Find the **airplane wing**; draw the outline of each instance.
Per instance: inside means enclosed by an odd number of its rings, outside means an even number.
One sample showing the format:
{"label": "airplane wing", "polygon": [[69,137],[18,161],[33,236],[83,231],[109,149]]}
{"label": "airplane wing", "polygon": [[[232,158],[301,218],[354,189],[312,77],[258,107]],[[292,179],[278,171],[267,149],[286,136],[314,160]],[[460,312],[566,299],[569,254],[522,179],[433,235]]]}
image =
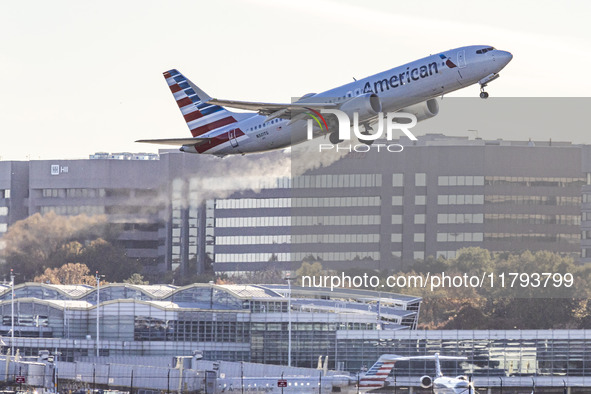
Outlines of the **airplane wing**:
{"label": "airplane wing", "polygon": [[225,100],[212,98],[206,103],[253,111],[257,111],[262,115],[268,115],[283,110],[292,111],[294,110],[299,111],[303,111],[309,108],[317,110],[332,108],[338,108],[337,104],[333,103],[318,103],[306,102],[284,103],[274,103],[254,102],[231,100]]}
{"label": "airplane wing", "polygon": [[200,144],[208,141],[213,138],[197,137],[192,138],[185,138],[163,139],[157,139],[137,140],[134,142],[143,143],[147,143],[165,145],[172,145],[176,146],[183,145],[183,146],[187,145],[191,145]]}
{"label": "airplane wing", "polygon": [[210,96],[198,87],[192,83],[188,82],[191,87],[197,94],[203,102],[224,107],[228,107],[252,111],[257,111],[259,114],[268,116],[268,120],[279,117],[287,119],[292,119],[292,112],[299,113],[306,111],[307,109],[322,110],[320,109],[338,108],[337,103],[318,103],[301,101],[292,103],[274,103],[256,102],[220,99],[214,98]]}

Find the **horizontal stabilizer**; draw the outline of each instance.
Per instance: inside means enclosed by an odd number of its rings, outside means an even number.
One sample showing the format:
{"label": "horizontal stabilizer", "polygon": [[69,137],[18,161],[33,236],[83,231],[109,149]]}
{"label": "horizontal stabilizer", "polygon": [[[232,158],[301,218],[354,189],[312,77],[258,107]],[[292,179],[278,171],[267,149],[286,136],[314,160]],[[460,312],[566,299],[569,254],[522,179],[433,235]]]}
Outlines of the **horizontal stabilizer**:
{"label": "horizontal stabilizer", "polygon": [[172,145],[176,146],[183,145],[193,145],[202,143],[211,140],[211,138],[203,138],[196,137],[198,138],[185,138],[163,139],[156,139],[140,140],[134,141],[140,143],[147,143],[165,145]]}

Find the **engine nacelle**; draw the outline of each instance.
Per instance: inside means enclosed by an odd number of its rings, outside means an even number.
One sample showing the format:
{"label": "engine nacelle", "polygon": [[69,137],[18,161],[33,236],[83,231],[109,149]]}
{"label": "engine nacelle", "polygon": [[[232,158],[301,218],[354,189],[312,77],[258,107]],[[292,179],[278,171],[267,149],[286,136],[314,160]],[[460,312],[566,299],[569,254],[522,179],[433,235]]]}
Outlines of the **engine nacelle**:
{"label": "engine nacelle", "polygon": [[359,115],[359,120],[370,118],[377,115],[382,111],[382,106],[379,97],[373,93],[368,93],[353,98],[347,102],[343,103],[339,109],[347,114],[352,122],[353,120],[353,115],[356,111]]}
{"label": "engine nacelle", "polygon": [[426,375],[420,378],[420,384],[422,388],[428,388],[432,386],[433,381],[431,377]]}
{"label": "engine nacelle", "polygon": [[418,122],[427,119],[431,118],[437,115],[439,111],[439,105],[437,99],[429,99],[427,101],[410,106],[400,110],[399,112],[410,113],[416,116]]}

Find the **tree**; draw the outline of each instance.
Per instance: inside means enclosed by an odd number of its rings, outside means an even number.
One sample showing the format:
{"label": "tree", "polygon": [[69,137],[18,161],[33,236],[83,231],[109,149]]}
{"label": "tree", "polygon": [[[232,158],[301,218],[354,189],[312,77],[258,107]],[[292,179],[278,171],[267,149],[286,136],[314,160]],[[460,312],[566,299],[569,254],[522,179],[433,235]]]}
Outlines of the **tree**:
{"label": "tree", "polygon": [[240,275],[230,276],[226,279],[220,278],[228,283],[239,284],[285,284],[284,272],[273,266],[266,269],[257,271],[249,272],[244,275]]}
{"label": "tree", "polygon": [[120,282],[129,277],[134,273],[142,270],[142,265],[136,260],[127,257],[125,249],[116,242],[116,236],[108,225],[104,216],[97,216],[89,217],[85,215],[71,216],[60,216],[50,212],[44,215],[35,214],[12,225],[2,239],[6,246],[0,257],[4,257],[6,264],[1,268],[6,277],[10,268],[14,268],[17,273],[17,281],[26,281],[43,274],[47,268],[59,268],[65,263],[80,263],[86,265],[91,272],[99,271],[103,275],[111,282]]}
{"label": "tree", "polygon": [[85,215],[69,216],[60,216],[51,211],[44,215],[37,213],[12,225],[3,237],[5,244],[4,254],[8,255],[15,254],[22,254],[30,258],[40,260],[46,260],[68,240],[95,238],[96,234],[103,232],[106,221],[105,216],[94,216],[90,217]]}
{"label": "tree", "polygon": [[302,277],[304,276],[311,277],[320,276],[324,274],[325,272],[323,268],[321,263],[317,261],[312,263],[311,262],[303,261],[299,269],[296,270],[296,285],[301,286],[302,282]]}
{"label": "tree", "polygon": [[55,268],[59,267],[80,253],[85,242],[96,238],[106,232],[106,219],[103,215],[90,217],[85,215],[71,216],[59,216],[52,212],[43,215],[38,213],[18,222],[11,226],[2,238],[5,247],[1,252],[1,256],[6,262],[3,268],[4,274],[8,274],[10,268],[18,268],[17,280],[24,281],[29,280],[43,273],[46,268]]}
{"label": "tree", "polygon": [[[548,251],[510,253],[506,252],[493,254],[481,248],[466,248],[458,251],[456,258],[445,260],[428,259],[417,263],[423,279],[428,271],[431,279],[441,276],[443,271],[448,276],[475,276],[486,279],[482,286],[441,287],[433,290],[429,288],[389,288],[390,291],[422,297],[420,328],[505,329],[527,329],[588,327],[591,321],[591,303],[586,301],[591,297],[591,266],[576,265],[572,258]],[[573,286],[556,286],[552,278],[544,285],[529,286],[527,280],[535,282],[536,274],[544,273],[556,274],[563,279],[571,274],[574,281]],[[411,271],[405,271],[395,275],[416,275]],[[493,286],[490,282],[491,274],[495,281]],[[504,285],[501,284],[501,274],[505,279]],[[542,284],[545,278],[541,276]]]}
{"label": "tree", "polygon": [[137,273],[133,273],[129,278],[124,280],[123,282],[128,284],[139,285],[148,285],[149,281],[144,280],[144,278],[141,274]]}
{"label": "tree", "polygon": [[58,268],[47,268],[42,275],[36,276],[33,281],[40,283],[47,283],[61,285],[78,285],[83,284],[90,285],[94,285],[96,281],[95,276],[88,275],[90,271],[86,265],[77,263],[67,263]]}
{"label": "tree", "polygon": [[87,243],[81,252],[77,257],[77,261],[87,265],[92,272],[99,271],[110,282],[121,282],[128,278],[133,274],[142,270],[142,266],[137,260],[127,257],[125,249],[121,246],[107,241],[102,238],[98,238]]}

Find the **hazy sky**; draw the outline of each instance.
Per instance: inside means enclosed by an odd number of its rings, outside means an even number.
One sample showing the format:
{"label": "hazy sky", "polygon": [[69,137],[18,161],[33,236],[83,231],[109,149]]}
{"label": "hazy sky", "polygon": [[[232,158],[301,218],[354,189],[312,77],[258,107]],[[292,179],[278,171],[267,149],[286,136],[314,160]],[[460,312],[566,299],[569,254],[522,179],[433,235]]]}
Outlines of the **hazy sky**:
{"label": "hazy sky", "polygon": [[[588,17],[591,13],[590,1],[423,1],[419,2],[397,1],[263,0],[241,1],[39,1],[4,1],[0,15],[0,96],[0,160],[19,160],[43,158],[86,158],[92,152],[157,151],[158,146],[133,143],[135,139],[188,137],[189,133],[162,77],[162,72],[176,67],[211,96],[230,99],[284,102],[308,92],[317,92],[444,50],[464,45],[485,44],[511,51],[515,57],[488,90],[492,97],[589,97],[591,88],[591,29]],[[477,96],[479,87],[475,86],[456,92],[455,96]],[[580,137],[563,133],[560,138],[567,140]]]}

